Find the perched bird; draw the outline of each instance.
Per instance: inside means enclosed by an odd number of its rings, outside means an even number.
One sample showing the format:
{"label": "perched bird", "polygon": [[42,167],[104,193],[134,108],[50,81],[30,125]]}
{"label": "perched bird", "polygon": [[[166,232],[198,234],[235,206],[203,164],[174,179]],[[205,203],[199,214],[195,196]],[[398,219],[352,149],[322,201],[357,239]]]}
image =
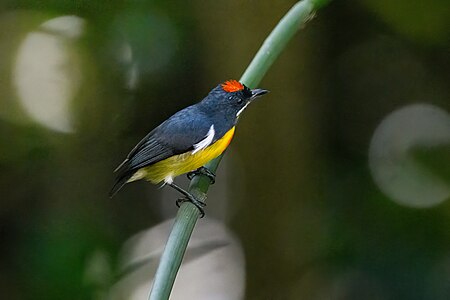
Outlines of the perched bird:
{"label": "perched bird", "polygon": [[116,168],[117,177],[114,185],[110,193],[110,197],[114,196],[126,183],[142,179],[149,181],[155,184],[163,183],[172,187],[184,195],[187,201],[191,201],[203,212],[201,208],[204,204],[173,182],[174,178],[188,172],[188,177],[199,172],[204,174],[214,180],[215,175],[207,169],[202,166],[219,155],[229,146],[235,131],[235,126],[239,117],[246,107],[256,98],[267,93],[267,90],[259,89],[250,89],[243,84],[235,80],[230,80],[216,86],[202,101],[177,112],[153,130],[138,143],[123,162]]}

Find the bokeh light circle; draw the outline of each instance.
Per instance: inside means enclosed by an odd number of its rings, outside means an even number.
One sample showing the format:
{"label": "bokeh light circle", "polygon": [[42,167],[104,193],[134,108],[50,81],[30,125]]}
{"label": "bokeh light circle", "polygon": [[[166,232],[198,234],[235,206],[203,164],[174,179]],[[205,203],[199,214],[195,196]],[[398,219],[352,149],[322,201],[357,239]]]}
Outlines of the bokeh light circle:
{"label": "bokeh light circle", "polygon": [[423,208],[435,206],[441,203],[450,197],[450,184],[416,161],[411,154],[411,150],[421,147],[433,147],[445,145],[450,145],[450,115],[442,109],[428,104],[415,104],[398,109],[387,116],[378,126],[371,139],[369,153],[369,166],[375,182],[382,191],[396,203],[410,207]]}
{"label": "bokeh light circle", "polygon": [[17,92],[19,102],[30,117],[37,123],[51,130],[67,133],[74,131],[70,110],[70,104],[77,93],[81,82],[81,73],[78,54],[74,49],[73,41],[79,38],[84,31],[85,21],[77,16],[61,16],[49,20],[43,23],[34,31],[28,33],[22,42],[18,50],[13,72],[13,82]]}

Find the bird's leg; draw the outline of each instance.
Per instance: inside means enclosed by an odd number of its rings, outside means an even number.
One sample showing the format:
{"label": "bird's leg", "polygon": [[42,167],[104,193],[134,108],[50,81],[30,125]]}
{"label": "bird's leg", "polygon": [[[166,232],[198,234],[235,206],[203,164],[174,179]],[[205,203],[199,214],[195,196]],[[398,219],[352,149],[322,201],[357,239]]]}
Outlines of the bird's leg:
{"label": "bird's leg", "polygon": [[210,183],[211,185],[215,183],[215,179],[216,175],[206,167],[203,166],[195,170],[188,173],[187,172],[187,176],[189,180],[192,180],[194,176],[199,175],[203,175],[207,176],[210,180]]}
{"label": "bird's leg", "polygon": [[185,196],[185,198],[177,199],[176,204],[179,208],[182,202],[188,201],[195,205],[198,209],[200,212],[200,218],[203,218],[205,214],[203,209],[206,205],[207,204],[198,199],[190,193],[177,185],[173,183],[167,183],[167,185],[168,185],[176,190]]}

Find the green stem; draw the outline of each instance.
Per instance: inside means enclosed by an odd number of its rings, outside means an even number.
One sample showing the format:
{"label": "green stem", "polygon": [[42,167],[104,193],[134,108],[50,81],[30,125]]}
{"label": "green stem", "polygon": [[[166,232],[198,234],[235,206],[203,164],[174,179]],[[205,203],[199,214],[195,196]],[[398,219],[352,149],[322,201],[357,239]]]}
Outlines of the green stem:
{"label": "green stem", "polygon": [[[287,44],[304,23],[307,22],[315,10],[329,2],[329,0],[304,0],[295,4],[281,20],[267,38],[242,76],[239,80],[251,88],[256,87],[259,83],[275,60],[286,46]],[[149,297],[150,300],[161,300],[169,298],[176,276],[196,222],[200,214],[198,209],[192,203],[186,202],[180,206],[171,232],[167,242],[158,267]],[[189,191],[198,198],[206,200],[206,196],[210,183],[209,179],[205,176],[199,175],[192,179],[189,187]],[[210,170],[215,173],[223,155],[223,154],[218,157],[207,164],[206,167]]]}

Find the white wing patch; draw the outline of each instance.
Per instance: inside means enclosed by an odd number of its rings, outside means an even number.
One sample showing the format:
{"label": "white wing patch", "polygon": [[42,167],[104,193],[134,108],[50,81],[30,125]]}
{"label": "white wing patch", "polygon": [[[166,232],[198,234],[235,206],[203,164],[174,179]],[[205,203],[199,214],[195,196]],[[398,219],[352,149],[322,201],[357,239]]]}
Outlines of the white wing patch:
{"label": "white wing patch", "polygon": [[204,139],[194,145],[194,149],[191,154],[194,154],[199,151],[204,149],[209,146],[212,142],[214,138],[215,134],[214,125],[211,125],[211,126],[207,134]]}

